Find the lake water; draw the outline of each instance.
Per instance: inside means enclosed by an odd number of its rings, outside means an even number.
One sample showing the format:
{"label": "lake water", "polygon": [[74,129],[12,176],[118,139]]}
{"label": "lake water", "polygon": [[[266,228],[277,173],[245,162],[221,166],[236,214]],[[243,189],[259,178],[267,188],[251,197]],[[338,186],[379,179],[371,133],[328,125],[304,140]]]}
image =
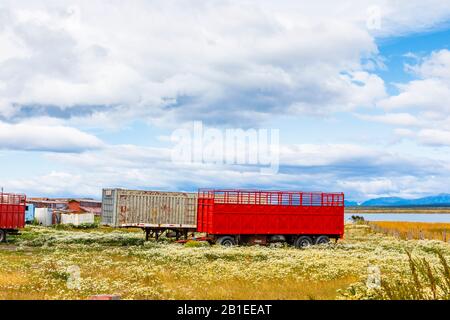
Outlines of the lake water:
{"label": "lake water", "polygon": [[417,214],[413,213],[409,214],[399,213],[383,213],[365,214],[361,214],[345,214],[345,220],[350,220],[352,215],[360,216],[364,217],[365,220],[370,221],[392,221],[415,222],[421,222],[450,223],[450,214]]}

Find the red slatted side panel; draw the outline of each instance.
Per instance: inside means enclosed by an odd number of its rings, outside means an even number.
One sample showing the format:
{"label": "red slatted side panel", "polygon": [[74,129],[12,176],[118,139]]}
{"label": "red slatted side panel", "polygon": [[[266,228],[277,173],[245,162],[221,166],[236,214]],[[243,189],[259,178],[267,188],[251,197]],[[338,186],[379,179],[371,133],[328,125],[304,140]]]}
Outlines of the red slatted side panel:
{"label": "red slatted side panel", "polygon": [[210,190],[199,194],[199,211],[203,211],[199,216],[199,231],[214,234],[319,234],[342,235],[344,227],[344,193],[298,192],[270,191],[226,190]]}
{"label": "red slatted side panel", "polygon": [[25,216],[26,198],[24,195],[4,194],[0,194],[0,228],[5,229],[14,229],[23,228],[25,225]]}

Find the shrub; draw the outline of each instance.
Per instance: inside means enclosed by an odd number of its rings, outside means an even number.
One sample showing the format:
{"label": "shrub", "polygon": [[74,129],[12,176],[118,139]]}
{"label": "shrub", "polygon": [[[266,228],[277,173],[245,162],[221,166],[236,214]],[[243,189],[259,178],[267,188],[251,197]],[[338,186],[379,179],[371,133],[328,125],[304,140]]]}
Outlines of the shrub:
{"label": "shrub", "polygon": [[189,240],[184,244],[186,248],[187,247],[208,247],[211,245],[206,241],[201,241]]}
{"label": "shrub", "polygon": [[426,258],[413,258],[410,252],[407,251],[410,269],[410,273],[406,279],[402,279],[391,282],[387,281],[382,281],[381,285],[382,289],[380,293],[380,298],[386,298],[392,300],[434,300],[439,299],[450,300],[450,269],[447,261],[440,251],[436,253],[439,259],[440,267],[434,267]]}
{"label": "shrub", "polygon": [[353,215],[352,214],[351,219],[354,223],[364,223],[365,221],[364,217],[355,215]]}
{"label": "shrub", "polygon": [[52,229],[53,228],[57,230],[63,230],[82,229],[82,230],[89,229],[95,229],[99,227],[99,224],[97,223],[84,223],[79,225],[69,224],[60,224],[52,225]]}
{"label": "shrub", "polygon": [[340,293],[345,297],[360,299],[393,300],[450,300],[450,268],[448,263],[443,254],[439,251],[434,251],[440,261],[437,267],[425,258],[415,258],[411,255],[410,251],[406,251],[409,265],[409,273],[402,273],[398,278],[381,279],[380,287],[371,289],[367,288],[364,283],[358,283],[351,286],[344,292]]}

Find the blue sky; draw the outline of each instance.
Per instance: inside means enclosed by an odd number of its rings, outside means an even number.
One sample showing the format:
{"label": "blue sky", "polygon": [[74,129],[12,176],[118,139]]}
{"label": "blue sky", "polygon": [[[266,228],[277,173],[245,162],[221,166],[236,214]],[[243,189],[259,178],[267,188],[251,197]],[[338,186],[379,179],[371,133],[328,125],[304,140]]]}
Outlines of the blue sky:
{"label": "blue sky", "polygon": [[[79,196],[100,197],[102,187],[118,187],[192,191],[200,187],[344,191],[349,199],[360,201],[382,196],[418,197],[449,192],[450,168],[450,3],[434,0],[425,4],[419,1],[316,1],[312,4],[295,1],[162,1],[94,1],[4,1],[0,3],[0,185],[7,191],[25,193],[30,196]],[[264,175],[252,165],[226,165],[207,163],[176,163],[170,155],[176,145],[170,138],[176,130],[191,129],[194,121],[201,121],[205,129],[279,130],[279,171]]]}

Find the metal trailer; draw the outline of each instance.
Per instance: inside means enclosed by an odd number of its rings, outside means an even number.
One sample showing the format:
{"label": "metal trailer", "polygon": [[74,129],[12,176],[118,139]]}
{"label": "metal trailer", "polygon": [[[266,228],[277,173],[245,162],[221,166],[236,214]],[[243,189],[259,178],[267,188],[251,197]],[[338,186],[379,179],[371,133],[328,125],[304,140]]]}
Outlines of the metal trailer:
{"label": "metal trailer", "polygon": [[0,195],[0,242],[6,241],[6,237],[7,233],[12,234],[17,234],[19,228],[23,228],[25,224],[26,195],[2,193]]}
{"label": "metal trailer", "polygon": [[209,241],[224,245],[231,245],[245,243],[251,243],[264,244],[272,242],[287,242],[298,247],[326,243],[331,239],[338,239],[343,237],[344,231],[344,193],[338,193],[275,191],[228,190],[200,189],[198,193],[198,224],[197,231],[206,233]]}
{"label": "metal trailer", "polygon": [[103,189],[102,196],[102,209],[101,224],[116,227],[132,228],[130,227],[140,228],[145,231],[147,240],[151,237],[158,239],[162,233],[167,232],[167,235],[178,238],[183,235],[186,239],[189,232],[196,232],[197,212],[197,193],[146,191],[119,189]]}

